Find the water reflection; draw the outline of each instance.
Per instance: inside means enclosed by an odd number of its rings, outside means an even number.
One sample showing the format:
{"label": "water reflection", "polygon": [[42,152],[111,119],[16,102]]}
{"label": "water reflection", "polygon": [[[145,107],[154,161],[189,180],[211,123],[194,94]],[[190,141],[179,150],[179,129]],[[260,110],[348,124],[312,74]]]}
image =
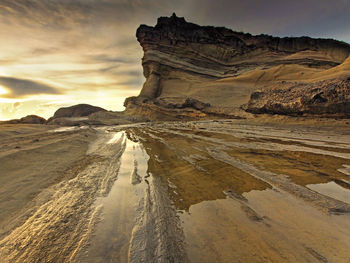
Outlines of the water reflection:
{"label": "water reflection", "polygon": [[106,197],[97,200],[96,206],[102,206],[103,210],[101,217],[101,221],[98,223],[94,232],[94,236],[90,242],[86,258],[82,261],[95,263],[102,262],[128,262],[129,245],[133,229],[137,215],[137,211],[140,201],[143,197],[147,185],[144,179],[147,174],[147,166],[148,156],[143,150],[140,144],[131,140],[125,136],[125,132],[117,132],[108,142],[108,144],[115,143],[126,143],[125,151],[121,156],[117,179]]}
{"label": "water reflection", "polygon": [[[280,189],[275,184],[273,190],[270,184],[208,154],[214,148],[218,156],[224,153],[240,162],[256,167],[256,170],[268,172],[270,176],[278,177],[279,182],[287,182],[288,186],[296,188],[296,184],[310,192],[305,186],[324,195],[349,203],[349,190],[342,184],[346,184],[346,174],[339,170],[344,164],[349,165],[349,160],[340,157],[301,151],[298,145],[289,145],[293,150],[283,150],[283,145],[275,150],[259,149],[261,139],[252,137],[243,139],[225,135],[195,130],[183,132],[154,128],[134,129],[127,131],[140,140],[150,158],[148,162],[148,172],[161,179],[162,183],[168,187],[168,193],[181,219],[186,243],[186,253],[191,262],[290,262],[343,261],[347,258],[349,239],[349,225],[347,216],[330,217],[308,203]],[[337,149],[337,153],[342,153],[343,149]],[[268,144],[268,139],[263,142]]]}
{"label": "water reflection", "polygon": [[331,181],[331,182],[320,184],[311,184],[307,185],[307,187],[315,191],[320,193],[331,197],[344,202],[350,204],[350,193],[349,189],[346,189],[341,186],[335,182]]}
{"label": "water reflection", "polygon": [[[151,261],[155,258],[170,259],[174,261],[186,262],[187,256],[191,262],[227,262],[249,260],[265,260],[280,261],[298,258],[311,261],[317,258],[325,258],[323,252],[331,258],[330,247],[325,247],[323,243],[311,242],[314,235],[324,240],[328,235],[320,230],[335,223],[323,214],[315,208],[307,206],[300,200],[295,199],[285,192],[274,188],[261,177],[253,175],[240,167],[224,161],[216,156],[225,154],[254,167],[260,171],[267,171],[288,181],[291,187],[294,183],[344,202],[349,198],[349,190],[344,187],[346,174],[338,169],[349,166],[349,160],[338,157],[299,151],[271,150],[260,148],[261,138],[244,138],[204,131],[187,131],[183,133],[178,131],[145,127],[141,128],[133,127],[113,135],[108,144],[126,143],[125,151],[121,157],[118,178],[107,197],[98,201],[104,207],[102,220],[97,226],[94,238],[88,251],[88,262],[143,262]],[[336,245],[341,259],[344,255],[344,246],[339,241]],[[332,234],[341,240],[346,240],[344,233],[337,231]],[[212,149],[216,150],[216,155],[211,154]],[[296,238],[285,238],[293,234]],[[338,223],[344,224],[342,217]],[[312,227],[308,227],[310,222],[314,222]],[[302,219],[296,224],[296,218]]]}
{"label": "water reflection", "polygon": [[[234,193],[238,196],[253,190],[263,190],[271,187],[266,183],[236,168],[212,158],[205,152],[205,144],[193,140],[180,137],[173,134],[161,133],[155,133],[151,131],[144,132],[137,129],[129,130],[129,132],[139,137],[147,152],[150,157],[148,164],[148,171],[155,176],[159,176],[169,189],[169,194],[173,203],[178,210],[189,210],[190,206],[208,200],[226,199],[228,192]],[[154,138],[159,135],[159,140]]]}

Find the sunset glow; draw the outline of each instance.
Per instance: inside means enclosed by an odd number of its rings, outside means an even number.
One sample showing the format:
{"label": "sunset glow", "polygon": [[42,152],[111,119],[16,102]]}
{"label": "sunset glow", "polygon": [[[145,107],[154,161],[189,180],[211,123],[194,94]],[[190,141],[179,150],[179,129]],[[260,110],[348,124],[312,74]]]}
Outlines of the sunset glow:
{"label": "sunset glow", "polygon": [[0,95],[3,95],[9,93],[9,90],[4,87],[0,85]]}
{"label": "sunset glow", "polygon": [[[276,22],[264,2],[248,1],[244,2],[234,1],[187,1],[181,0],[175,5],[170,1],[129,1],[119,0],[87,1],[77,0],[71,1],[25,0],[2,0],[0,8],[0,85],[4,86],[0,89],[0,113],[3,119],[12,119],[33,113],[48,118],[60,107],[80,103],[89,103],[111,110],[123,110],[123,102],[126,97],[138,95],[144,81],[141,62],[143,52],[134,35],[139,24],[154,24],[159,16],[169,15],[174,12],[196,23],[232,27],[230,28],[256,34],[265,33],[283,36],[300,35],[335,38],[350,42],[347,24],[344,20],[349,20],[349,5],[344,1],[309,0],[310,4],[304,6],[301,14],[298,3],[291,3],[288,9],[279,1],[272,1],[275,8],[283,18]],[[326,18],[332,18],[336,12],[339,19],[330,23]],[[322,13],[323,21],[313,18],[318,16]],[[22,103],[16,108],[13,104],[18,102]],[[41,95],[49,95],[50,99],[41,97]],[[254,4],[254,8],[249,7]]]}

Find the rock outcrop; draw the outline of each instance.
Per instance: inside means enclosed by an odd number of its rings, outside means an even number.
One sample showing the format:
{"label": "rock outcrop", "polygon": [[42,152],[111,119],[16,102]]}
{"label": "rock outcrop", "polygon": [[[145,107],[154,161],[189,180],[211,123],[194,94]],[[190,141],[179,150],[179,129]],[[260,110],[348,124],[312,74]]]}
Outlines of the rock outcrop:
{"label": "rock outcrop", "polygon": [[93,106],[88,104],[79,104],[74,106],[59,108],[54,114],[54,116],[48,119],[47,123],[51,125],[73,126],[76,125],[96,125],[101,124],[97,121],[89,121],[89,116],[94,113],[101,112],[105,112],[106,110],[100,107]]}
{"label": "rock outcrop", "polygon": [[88,116],[93,113],[101,111],[106,111],[106,110],[100,107],[93,106],[88,104],[79,104],[77,105],[76,105],[68,107],[64,107],[57,110],[54,114],[53,118],[72,117],[84,117]]}
{"label": "rock outcrop", "polygon": [[45,124],[47,120],[39,116],[35,115],[29,115],[20,119],[17,119],[6,121],[1,122],[1,123],[6,124]]}
{"label": "rock outcrop", "polygon": [[[339,67],[350,56],[350,44],[330,39],[315,39],[307,37],[289,38],[281,38],[264,35],[255,36],[245,33],[233,31],[223,27],[201,26],[186,22],[184,18],[179,18],[174,14],[170,17],[160,17],[154,27],[142,25],[137,29],[136,37],[145,52],[142,61],[144,75],[146,79],[139,96],[125,100],[126,113],[149,116],[152,112],[176,119],[180,116],[196,116],[209,117],[218,112],[230,112],[249,102],[252,92],[277,89],[281,90],[288,89],[302,83],[307,84],[338,77],[340,70],[328,77],[324,72],[331,74],[333,68]],[[187,100],[197,103],[181,103]]]}
{"label": "rock outcrop", "polygon": [[247,112],[259,114],[260,113],[291,115],[320,115],[330,117],[350,117],[350,79],[340,80],[324,81],[305,84],[298,84],[287,89],[281,90],[278,89],[261,92],[254,92],[251,96],[250,100],[246,107]]}
{"label": "rock outcrop", "polygon": [[46,123],[46,119],[36,115],[29,115],[20,119],[20,123],[31,124],[44,124]]}

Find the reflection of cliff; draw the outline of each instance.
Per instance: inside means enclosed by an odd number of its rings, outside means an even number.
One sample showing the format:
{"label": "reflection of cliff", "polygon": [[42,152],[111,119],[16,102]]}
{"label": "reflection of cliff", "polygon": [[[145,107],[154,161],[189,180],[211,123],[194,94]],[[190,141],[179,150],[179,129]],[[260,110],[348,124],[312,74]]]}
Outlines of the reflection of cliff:
{"label": "reflection of cliff", "polygon": [[[343,145],[335,143],[346,139],[345,126],[336,131],[331,131],[328,127],[323,130],[320,125],[316,129],[303,128],[296,126],[286,128],[280,125],[277,130],[272,126],[262,126],[250,125],[245,122],[233,122],[225,120],[216,121],[172,122],[160,122],[126,129],[126,133],[129,139],[141,144],[149,157],[147,169],[147,180],[152,180],[156,177],[158,182],[167,187],[169,196],[176,209],[188,211],[194,205],[207,201],[230,198],[234,199],[242,204],[249,205],[245,200],[253,190],[263,191],[272,187],[276,190],[281,189],[323,210],[342,212],[346,213],[350,211],[350,205],[337,200],[344,200],[340,197],[334,199],[322,194],[309,190],[308,186],[332,183],[344,189],[338,193],[350,188],[347,177],[346,167],[350,167],[349,152]],[[335,147],[326,147],[330,142]],[[312,139],[318,137],[317,142]]]}
{"label": "reflection of cliff", "polygon": [[139,129],[135,128],[127,131],[127,136],[142,143],[147,153],[150,157],[148,163],[148,173],[161,178],[162,182],[169,187],[169,193],[173,203],[178,210],[189,210],[190,206],[209,200],[225,199],[227,195],[244,201],[243,193],[255,190],[263,190],[271,187],[268,184],[236,168],[210,157],[205,149],[209,145],[205,142],[180,136],[170,132],[156,132],[151,129]]}
{"label": "reflection of cliff", "polygon": [[[292,38],[281,38],[264,35],[254,36],[244,33],[236,32],[222,27],[200,26],[186,22],[184,18],[179,18],[174,14],[170,17],[160,17],[154,27],[142,25],[138,28],[136,36],[144,51],[142,63],[146,80],[139,96],[135,98],[128,99],[125,104],[130,112],[147,115],[151,112],[158,112],[166,117],[179,115],[176,109],[185,108],[190,112],[192,117],[204,117],[216,112],[226,113],[248,102],[252,93],[257,90],[276,89],[286,89],[297,83],[303,82],[307,83],[332,78],[342,78],[350,72],[342,70],[334,74],[331,69],[343,63],[350,54],[350,44],[328,39],[313,39],[308,37]],[[206,108],[198,109],[184,103],[187,97],[207,104]]]}

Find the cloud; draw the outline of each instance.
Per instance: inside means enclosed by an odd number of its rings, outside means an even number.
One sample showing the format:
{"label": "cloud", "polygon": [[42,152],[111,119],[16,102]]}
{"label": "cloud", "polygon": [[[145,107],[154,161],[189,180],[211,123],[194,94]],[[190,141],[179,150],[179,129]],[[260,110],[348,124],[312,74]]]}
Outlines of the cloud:
{"label": "cloud", "polygon": [[122,81],[115,83],[116,85],[121,86],[126,86],[130,88],[140,87],[142,85],[143,81],[138,78],[133,78],[133,79]]}
{"label": "cloud", "polygon": [[[114,38],[115,42],[119,47],[132,45],[136,28],[140,23],[154,24],[157,17],[161,15],[169,15],[174,11],[179,15],[186,17],[194,22],[227,26],[255,33],[274,33],[289,35],[290,33],[297,34],[303,32],[302,26],[310,27],[319,32],[325,27],[330,27],[334,30],[346,30],[348,24],[338,23],[342,20],[349,22],[348,17],[350,2],[346,0],[309,0],[305,1],[297,0],[293,1],[285,0],[248,0],[244,1],[234,0],[194,0],[190,1],[180,0],[176,2],[168,0],[57,0],[2,0],[0,6],[0,17],[10,25],[18,24],[32,28],[39,27],[43,30],[80,31],[87,35],[93,35],[97,37],[102,34],[110,39]],[[332,32],[327,29],[328,33]]]}
{"label": "cloud", "polygon": [[113,56],[106,54],[101,54],[97,55],[94,55],[88,58],[95,62],[111,63],[126,64],[133,64],[138,61],[134,58],[129,56]]}
{"label": "cloud", "polygon": [[[83,4],[83,1],[79,1],[59,0],[55,1],[47,0],[2,0],[0,6],[0,13],[7,18],[8,23],[15,24],[19,23],[26,26],[43,26],[52,29],[66,29],[77,23],[83,23],[89,16],[89,10],[88,6]],[[85,2],[93,2],[89,0]]]}
{"label": "cloud", "polygon": [[17,102],[13,103],[7,103],[2,106],[2,112],[4,113],[8,112],[6,113],[13,113],[17,111],[22,105],[22,103],[20,102]]}
{"label": "cloud", "polygon": [[60,91],[55,88],[45,84],[30,80],[10,77],[0,77],[0,85],[4,86],[10,90],[10,94],[5,94],[5,96],[10,97],[19,97],[27,95],[40,94],[60,94]]}

